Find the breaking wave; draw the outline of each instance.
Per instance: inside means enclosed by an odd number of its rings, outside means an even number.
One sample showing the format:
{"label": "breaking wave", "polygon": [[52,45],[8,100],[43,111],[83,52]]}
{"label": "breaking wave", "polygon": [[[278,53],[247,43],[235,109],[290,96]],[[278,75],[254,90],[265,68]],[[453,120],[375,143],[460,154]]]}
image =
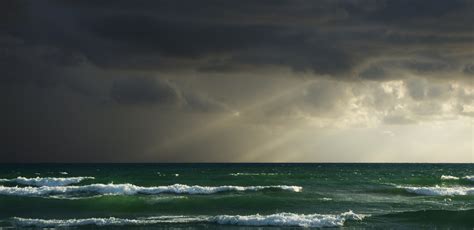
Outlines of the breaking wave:
{"label": "breaking wave", "polygon": [[310,214],[305,214],[283,213],[268,215],[250,215],[246,216],[232,215],[223,215],[212,218],[213,222],[220,224],[242,225],[255,226],[289,226],[312,227],[331,227],[342,226],[346,220],[361,220],[365,217],[362,215],[356,214],[351,211],[336,215]]}
{"label": "breaking wave", "polygon": [[107,218],[65,219],[34,219],[14,217],[12,221],[14,225],[24,227],[32,226],[37,227],[67,227],[87,225],[107,226],[114,225],[149,225],[163,223],[186,223],[205,222],[223,225],[259,226],[288,226],[311,227],[334,227],[343,226],[346,220],[362,220],[365,216],[348,211],[337,215],[311,214],[280,213],[269,215],[229,215],[207,216],[165,216],[141,218],[131,219],[111,217]]}
{"label": "breaking wave", "polygon": [[40,177],[32,178],[20,177],[16,177],[18,178],[8,179],[0,179],[0,182],[11,182],[25,185],[40,186],[64,186],[78,183],[84,180],[91,179],[96,179],[93,177]]}
{"label": "breaking wave", "polygon": [[220,186],[214,187],[194,185],[192,186],[180,184],[165,186],[144,187],[131,184],[89,184],[91,185],[77,186],[59,186],[51,187],[47,186],[35,187],[12,187],[0,186],[0,195],[32,196],[57,195],[66,195],[88,193],[106,195],[124,195],[147,194],[173,193],[178,194],[211,194],[229,191],[255,191],[269,189],[276,189],[285,190],[293,192],[300,192],[303,187],[295,186],[280,185],[268,186]]}
{"label": "breaking wave", "polygon": [[470,195],[474,195],[474,188],[470,187],[463,187],[459,186],[455,187],[442,187],[438,186],[430,187],[423,187],[401,186],[396,186],[399,188],[405,189],[407,192],[416,194],[420,195],[437,196],[453,196],[457,195],[459,196]]}
{"label": "breaking wave", "polygon": [[107,218],[96,218],[74,219],[41,219],[23,218],[15,217],[11,219],[14,225],[23,227],[27,227],[31,226],[43,228],[50,227],[68,227],[88,225],[106,226],[110,226],[135,225],[146,225],[162,223],[178,223],[201,222],[205,221],[209,218],[203,217],[169,216],[164,216],[160,217],[153,217],[132,219],[111,217]]}
{"label": "breaking wave", "polygon": [[235,176],[275,176],[280,174],[276,173],[242,173],[238,172],[240,173],[231,173],[228,175]]}
{"label": "breaking wave", "polygon": [[443,175],[439,178],[442,180],[458,180],[462,179],[470,181],[474,181],[474,177],[473,175],[469,175],[461,177],[454,176],[448,175]]}
{"label": "breaking wave", "polygon": [[472,181],[474,181],[474,175],[470,175],[472,176],[465,176],[462,178]]}
{"label": "breaking wave", "polygon": [[448,175],[442,175],[440,179],[443,180],[459,180],[459,177]]}

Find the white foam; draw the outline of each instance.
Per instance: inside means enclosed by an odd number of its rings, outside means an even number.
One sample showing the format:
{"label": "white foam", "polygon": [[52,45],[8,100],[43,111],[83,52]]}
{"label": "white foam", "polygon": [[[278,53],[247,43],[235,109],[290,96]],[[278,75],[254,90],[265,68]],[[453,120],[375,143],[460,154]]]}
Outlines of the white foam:
{"label": "white foam", "polygon": [[334,227],[343,226],[346,220],[355,220],[360,221],[365,217],[364,215],[356,214],[351,211],[335,215],[307,214],[281,213],[269,215],[230,215],[208,216],[165,216],[151,217],[131,219],[111,217],[107,218],[62,219],[34,219],[14,217],[12,220],[15,225],[23,227],[28,226],[43,227],[67,227],[87,225],[107,226],[114,225],[146,225],[164,223],[185,223],[206,222],[227,225],[258,226],[288,226],[311,227]]}
{"label": "white foam", "polygon": [[474,193],[474,188],[470,187],[459,187],[461,186],[453,187],[442,187],[438,186],[430,187],[417,187],[403,186],[399,186],[399,188],[402,188],[409,192],[421,195],[436,196],[449,196],[462,195],[460,196],[467,195],[473,195]]}
{"label": "white foam", "polygon": [[442,175],[441,178],[441,180],[459,180],[459,177],[448,175]]}
{"label": "white foam", "polygon": [[231,173],[228,175],[235,176],[274,176],[279,174],[277,173],[242,173],[238,172],[240,173]]}
{"label": "white foam", "polygon": [[63,175],[68,175],[68,172],[58,172]]}
{"label": "white foam", "polygon": [[474,181],[474,175],[469,175],[471,176],[465,176],[462,178],[472,181]]}
{"label": "white foam", "polygon": [[351,211],[336,215],[308,214],[281,213],[269,215],[256,215],[242,216],[236,215],[232,216],[228,215],[223,215],[212,218],[216,223],[223,224],[241,225],[256,226],[288,226],[311,227],[330,227],[343,226],[344,222],[349,219],[354,220],[362,220],[365,216],[356,214]]}
{"label": "white foam", "polygon": [[0,182],[12,182],[20,184],[38,186],[63,186],[78,183],[84,180],[89,179],[96,179],[93,177],[40,177],[32,178],[20,177],[16,177],[18,178],[8,179],[0,179]]}
{"label": "white foam", "polygon": [[52,187],[48,186],[34,187],[12,187],[0,186],[0,195],[32,196],[55,195],[81,193],[91,193],[107,195],[123,195],[146,194],[172,193],[179,194],[211,194],[228,191],[255,191],[267,189],[278,189],[296,192],[300,192],[303,187],[295,186],[280,185],[268,186],[220,186],[214,187],[194,185],[192,186],[180,184],[177,184],[166,186],[144,187],[131,184],[89,184],[91,185],[77,186],[58,186]]}
{"label": "white foam", "polygon": [[23,227],[32,226],[44,228],[47,227],[68,227],[88,225],[107,226],[139,225],[146,225],[162,223],[179,223],[200,222],[209,220],[207,217],[202,217],[198,216],[194,217],[180,216],[163,216],[161,217],[153,217],[132,219],[111,217],[105,218],[96,218],[74,219],[42,219],[22,218],[16,217],[12,218],[14,224]]}

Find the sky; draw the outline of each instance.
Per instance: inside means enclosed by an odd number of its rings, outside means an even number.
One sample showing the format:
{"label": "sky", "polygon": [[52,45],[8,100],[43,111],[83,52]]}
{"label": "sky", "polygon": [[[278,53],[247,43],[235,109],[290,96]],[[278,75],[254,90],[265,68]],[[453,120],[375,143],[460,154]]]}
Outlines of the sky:
{"label": "sky", "polygon": [[0,162],[455,162],[474,163],[474,158],[474,1],[468,0],[237,0],[162,1],[126,0],[1,0],[0,5]]}

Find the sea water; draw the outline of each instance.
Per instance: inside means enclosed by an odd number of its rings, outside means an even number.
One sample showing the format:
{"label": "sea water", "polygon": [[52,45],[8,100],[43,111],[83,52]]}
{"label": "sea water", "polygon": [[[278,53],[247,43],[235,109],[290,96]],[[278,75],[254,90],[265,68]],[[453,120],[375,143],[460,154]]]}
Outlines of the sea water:
{"label": "sea water", "polygon": [[472,229],[474,225],[474,164],[317,164],[302,164],[0,164],[0,228],[71,228],[88,229],[92,228],[157,229],[258,229],[343,227],[348,229],[375,228],[435,228]]}

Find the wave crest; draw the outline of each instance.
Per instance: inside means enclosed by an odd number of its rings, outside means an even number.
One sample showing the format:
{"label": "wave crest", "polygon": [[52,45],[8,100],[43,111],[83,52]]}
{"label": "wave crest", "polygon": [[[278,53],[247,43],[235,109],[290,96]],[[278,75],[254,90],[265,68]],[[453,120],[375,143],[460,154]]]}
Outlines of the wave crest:
{"label": "wave crest", "polygon": [[32,178],[20,177],[16,177],[18,178],[8,179],[0,179],[0,182],[12,182],[25,185],[42,186],[64,186],[78,183],[84,180],[91,179],[96,179],[93,177],[40,177]]}
{"label": "wave crest", "polygon": [[194,185],[192,186],[180,184],[177,184],[166,186],[144,187],[131,184],[90,184],[92,185],[76,186],[61,186],[51,187],[47,186],[35,187],[10,187],[0,186],[0,195],[32,196],[54,195],[63,194],[90,193],[105,195],[124,195],[147,194],[173,193],[178,194],[211,194],[228,191],[256,191],[268,189],[277,189],[295,192],[300,192],[303,187],[283,185],[265,186],[220,186],[214,187]]}
{"label": "wave crest", "polygon": [[462,195],[460,196],[469,195],[473,195],[474,193],[474,188],[468,187],[442,187],[438,186],[430,187],[419,187],[403,186],[397,186],[404,189],[408,192],[413,193],[420,195],[437,196],[449,196]]}
{"label": "wave crest", "polygon": [[261,226],[289,226],[312,227],[334,227],[343,226],[346,220],[362,220],[365,216],[348,211],[337,215],[309,214],[281,213],[269,215],[230,215],[208,216],[166,216],[150,217],[133,219],[109,217],[110,218],[96,218],[74,219],[36,219],[13,217],[12,221],[14,225],[24,227],[32,226],[45,228],[46,227],[67,227],[89,225],[105,226],[130,225],[148,225],[164,223],[188,223],[205,222],[223,225]]}
{"label": "wave crest", "polygon": [[365,217],[362,215],[356,214],[351,211],[336,215],[308,214],[281,213],[269,215],[250,215],[246,216],[234,215],[223,215],[212,218],[213,222],[220,224],[242,225],[255,226],[288,226],[311,227],[331,227],[342,226],[346,220],[361,220]]}
{"label": "wave crest", "polygon": [[442,180],[459,180],[459,177],[448,175],[443,175],[439,178]]}
{"label": "wave crest", "polygon": [[159,217],[153,217],[132,219],[111,217],[105,218],[95,218],[73,219],[44,219],[22,218],[16,217],[12,218],[13,224],[17,226],[24,227],[31,227],[31,226],[43,228],[52,227],[69,227],[89,225],[106,226],[112,226],[135,225],[148,225],[162,223],[178,223],[201,222],[206,221],[210,218],[202,216],[191,217],[183,216],[163,216]]}
{"label": "wave crest", "polygon": [[231,173],[228,175],[235,176],[275,176],[280,174],[276,173],[243,173],[240,172],[236,173]]}
{"label": "wave crest", "polygon": [[472,181],[474,181],[474,175],[470,175],[472,176],[465,176],[462,178]]}

